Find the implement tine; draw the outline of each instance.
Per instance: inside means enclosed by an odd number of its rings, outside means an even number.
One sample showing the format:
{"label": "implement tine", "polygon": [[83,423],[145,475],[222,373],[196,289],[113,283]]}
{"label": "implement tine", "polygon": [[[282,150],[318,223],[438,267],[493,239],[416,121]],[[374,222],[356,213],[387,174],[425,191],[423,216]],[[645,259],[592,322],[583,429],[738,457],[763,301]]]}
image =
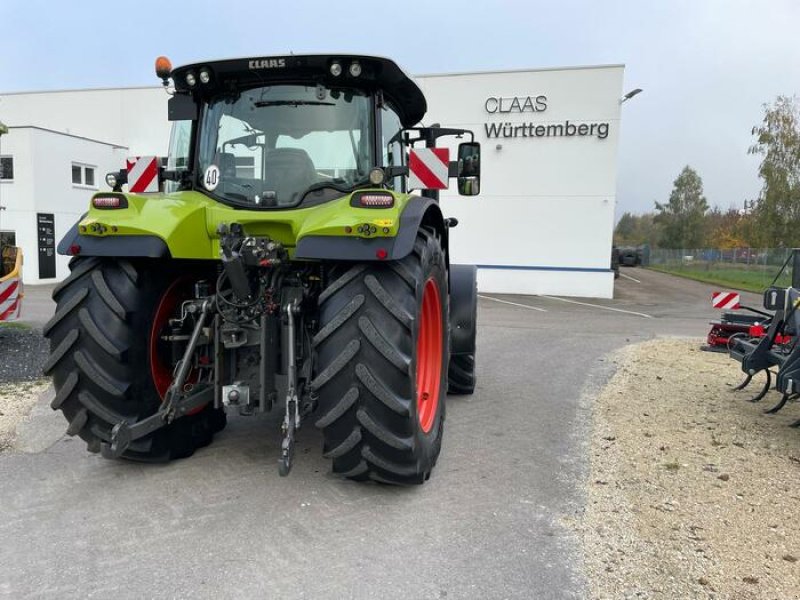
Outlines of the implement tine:
{"label": "implement tine", "polygon": [[769,391],[772,383],[772,374],[768,369],[764,371],[766,375],[766,381],[761,391],[757,395],[750,399],[750,402],[754,402],[753,403],[761,401],[766,395]]}
{"label": "implement tine", "polygon": [[774,414],[783,408],[787,402],[789,398],[789,394],[784,393],[779,401],[776,405],[769,409],[764,411],[766,415],[767,414]]}
{"label": "implement tine", "polygon": [[740,384],[733,388],[732,389],[731,391],[739,391],[744,389],[749,385],[753,378],[753,376],[749,374],[748,374],[744,380]]}

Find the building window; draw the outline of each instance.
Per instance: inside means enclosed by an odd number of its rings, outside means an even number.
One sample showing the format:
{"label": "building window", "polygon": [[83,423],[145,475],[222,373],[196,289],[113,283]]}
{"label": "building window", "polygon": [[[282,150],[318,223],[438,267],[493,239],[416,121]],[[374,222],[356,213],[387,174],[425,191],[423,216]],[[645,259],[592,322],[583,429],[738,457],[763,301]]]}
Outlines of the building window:
{"label": "building window", "polygon": [[72,183],[76,186],[89,187],[96,188],[96,182],[95,175],[96,167],[88,165],[73,163],[71,168],[72,174]]}
{"label": "building window", "polygon": [[6,180],[10,181],[14,179],[13,156],[2,156],[0,159],[0,180]]}

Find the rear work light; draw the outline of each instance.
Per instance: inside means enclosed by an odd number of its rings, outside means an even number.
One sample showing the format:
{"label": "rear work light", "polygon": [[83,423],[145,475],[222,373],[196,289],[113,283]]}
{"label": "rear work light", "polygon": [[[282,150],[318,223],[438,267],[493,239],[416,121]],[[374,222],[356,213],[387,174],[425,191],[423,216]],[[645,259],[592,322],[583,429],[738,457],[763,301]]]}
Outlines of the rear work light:
{"label": "rear work light", "polygon": [[92,206],[97,209],[119,209],[128,207],[127,198],[121,194],[97,194],[92,199]]}
{"label": "rear work light", "polygon": [[394,206],[394,197],[391,193],[371,192],[362,192],[354,194],[351,200],[351,206],[361,208],[390,208]]}

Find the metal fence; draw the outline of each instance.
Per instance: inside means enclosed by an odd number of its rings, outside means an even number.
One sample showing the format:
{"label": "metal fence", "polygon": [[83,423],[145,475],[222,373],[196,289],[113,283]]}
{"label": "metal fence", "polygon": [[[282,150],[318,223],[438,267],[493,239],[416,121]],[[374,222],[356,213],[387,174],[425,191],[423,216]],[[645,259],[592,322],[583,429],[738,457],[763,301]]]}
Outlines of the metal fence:
{"label": "metal fence", "polygon": [[744,249],[650,249],[648,258],[649,266],[658,269],[714,281],[736,285],[755,291],[764,289],[775,281],[777,286],[786,287],[791,285],[792,264],[789,260],[792,254],[792,249],[781,248],[771,249],[742,248]]}

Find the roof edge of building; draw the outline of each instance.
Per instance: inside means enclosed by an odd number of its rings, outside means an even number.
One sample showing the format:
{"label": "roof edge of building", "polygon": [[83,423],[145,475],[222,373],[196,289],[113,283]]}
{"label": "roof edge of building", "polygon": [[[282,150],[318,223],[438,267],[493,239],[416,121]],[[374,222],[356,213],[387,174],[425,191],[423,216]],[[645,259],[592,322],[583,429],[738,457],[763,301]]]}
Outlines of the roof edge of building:
{"label": "roof edge of building", "polygon": [[[618,68],[625,68],[625,63],[609,63],[611,64],[588,65],[577,65],[554,67],[504,69],[433,73],[410,74],[412,78],[426,78],[479,75],[536,72],[587,70]],[[163,89],[161,85],[141,85],[136,86],[101,87],[95,88],[68,88],[45,90],[35,90],[4,92],[0,91],[0,97],[37,94],[93,92],[137,90],[150,90]]]}
{"label": "roof edge of building", "polygon": [[9,125],[8,130],[19,129],[32,129],[54,134],[68,137],[99,144],[110,146],[116,149],[129,149],[129,146],[104,141],[79,135],[69,133],[43,127],[34,125],[25,125],[13,126]]}
{"label": "roof edge of building", "polygon": [[69,93],[76,92],[92,92],[115,91],[158,89],[163,89],[162,85],[149,85],[147,86],[141,85],[139,86],[128,86],[88,88],[68,88],[41,90],[29,90],[6,92],[0,91],[0,97],[7,96],[12,96],[38,94]]}
{"label": "roof edge of building", "polygon": [[588,65],[578,65],[554,67],[528,68],[505,69],[491,70],[492,69],[460,72],[429,73],[412,75],[414,77],[423,77],[427,78],[440,77],[465,76],[478,75],[520,73],[550,72],[555,71],[594,70],[617,68],[625,68],[625,63],[609,63],[611,64]]}

